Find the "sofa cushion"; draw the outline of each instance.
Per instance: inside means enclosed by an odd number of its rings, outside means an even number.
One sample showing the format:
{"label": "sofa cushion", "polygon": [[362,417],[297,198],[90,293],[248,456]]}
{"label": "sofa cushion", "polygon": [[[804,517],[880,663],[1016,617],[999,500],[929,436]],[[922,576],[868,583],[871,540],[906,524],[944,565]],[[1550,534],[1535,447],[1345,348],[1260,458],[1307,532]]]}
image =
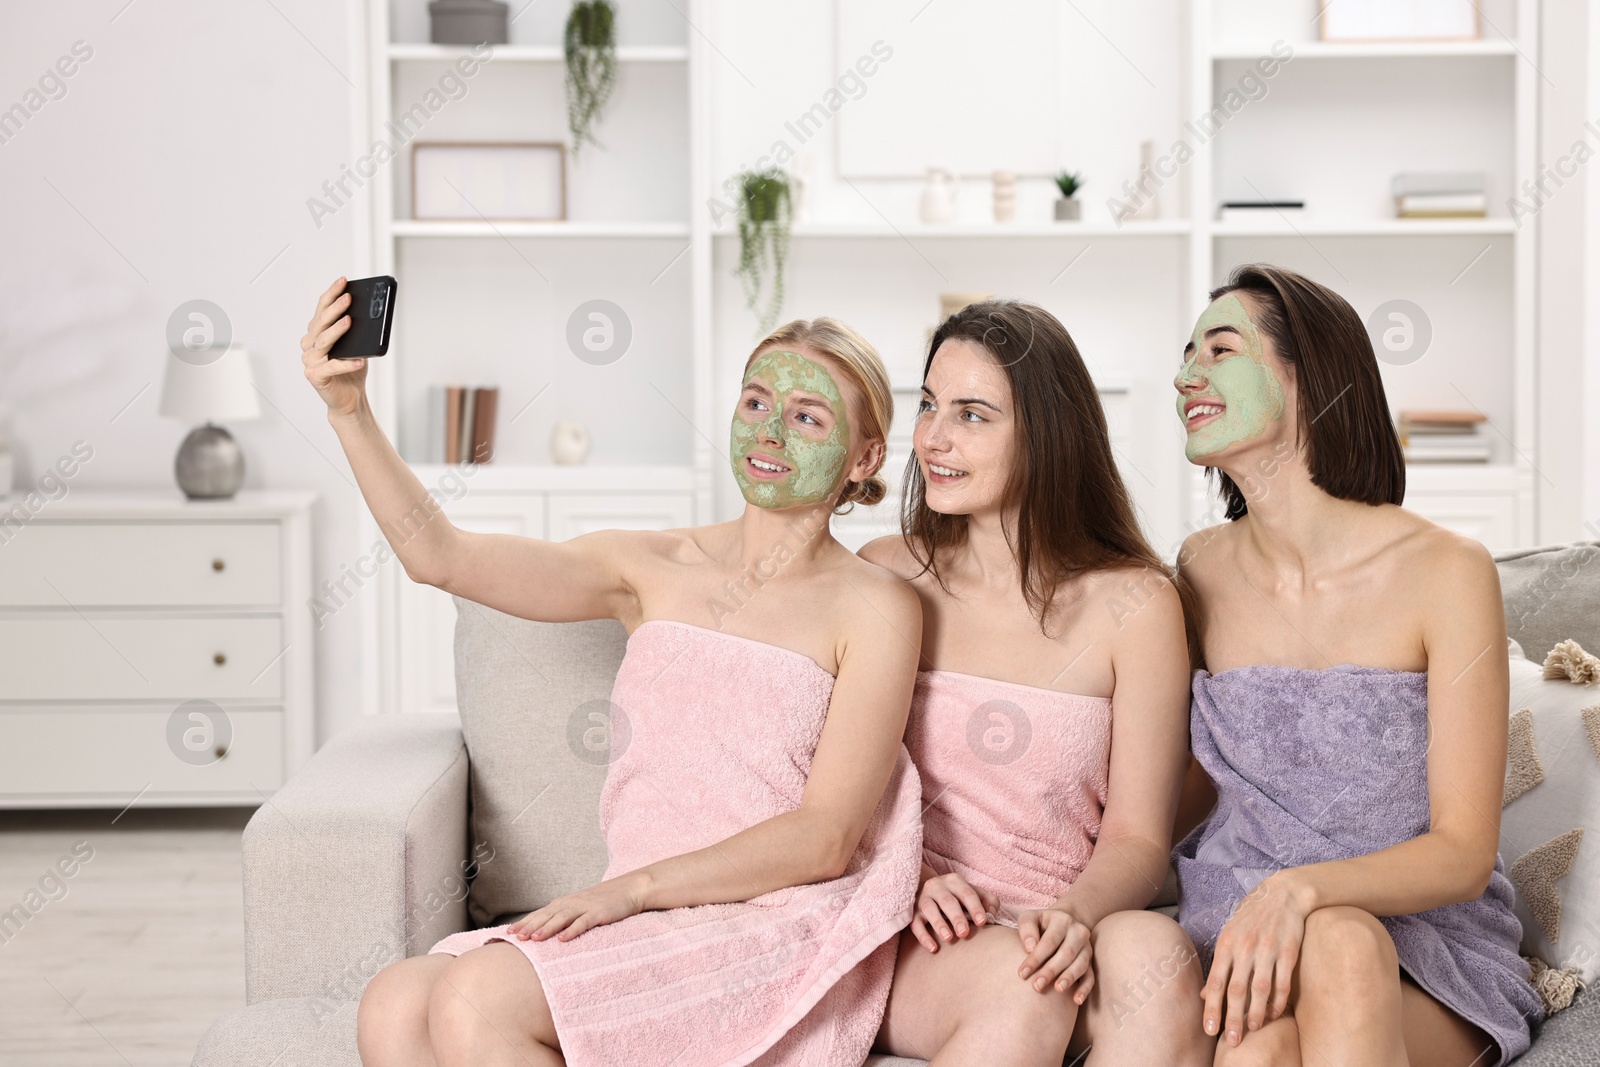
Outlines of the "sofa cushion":
{"label": "sofa cushion", "polygon": [[339,1001],[313,997],[297,997],[262,1001],[219,1017],[200,1039],[190,1067],[362,1067],[357,1045],[357,1000]]}
{"label": "sofa cushion", "polygon": [[[482,862],[467,902],[474,927],[493,925],[509,915],[527,913],[559,895],[595,884],[608,862],[598,823],[599,796],[610,754],[611,722],[609,698],[628,638],[621,624],[613,620],[558,624],[529,622],[456,597],[458,619],[455,634],[457,701],[470,763],[471,818],[474,848],[491,848],[493,857]],[[626,737],[619,722],[618,744]]]}
{"label": "sofa cushion", "polygon": [[1501,828],[1501,855],[1516,891],[1516,910],[1523,927],[1522,954],[1539,958],[1552,968],[1573,968],[1589,984],[1600,976],[1600,685],[1579,685],[1560,677],[1547,680],[1543,667],[1524,658],[1514,641],[1510,646],[1510,720],[1507,769]]}
{"label": "sofa cushion", "polygon": [[1591,651],[1600,650],[1600,542],[1579,543],[1531,549],[1500,554],[1495,557],[1499,572],[1509,637],[1518,642],[1529,659],[1540,663],[1552,647],[1564,639],[1573,639]]}

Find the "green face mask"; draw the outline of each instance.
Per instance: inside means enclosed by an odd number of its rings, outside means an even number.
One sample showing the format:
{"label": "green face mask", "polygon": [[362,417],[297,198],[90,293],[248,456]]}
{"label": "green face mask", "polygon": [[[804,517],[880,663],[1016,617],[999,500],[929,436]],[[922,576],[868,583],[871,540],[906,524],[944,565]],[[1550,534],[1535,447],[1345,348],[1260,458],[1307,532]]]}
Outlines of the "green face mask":
{"label": "green face mask", "polygon": [[[1184,409],[1193,400],[1215,399],[1224,406],[1223,413],[1188,431],[1185,453],[1191,462],[1220,452],[1236,444],[1259,438],[1271,423],[1283,417],[1285,406],[1284,393],[1268,364],[1259,330],[1238,295],[1229,292],[1211,304],[1199,318],[1191,338],[1192,350],[1177,379],[1179,385],[1199,381],[1206,387],[1197,391],[1181,391],[1176,403],[1179,416],[1189,426]],[[1225,325],[1238,332],[1234,340],[1237,352],[1222,355],[1206,367],[1199,363],[1208,330]]]}
{"label": "green face mask", "polygon": [[[832,497],[840,485],[848,452],[849,425],[846,407],[838,385],[824,366],[792,351],[767,351],[751,363],[744,384],[758,382],[771,392],[770,398],[754,394],[743,397],[730,425],[730,458],[735,478],[747,503],[766,508],[781,508],[822,502]],[[798,403],[798,394],[822,400],[832,414],[832,427],[822,435],[820,413]],[[787,467],[787,472],[761,470],[751,465],[752,452],[765,465]]]}

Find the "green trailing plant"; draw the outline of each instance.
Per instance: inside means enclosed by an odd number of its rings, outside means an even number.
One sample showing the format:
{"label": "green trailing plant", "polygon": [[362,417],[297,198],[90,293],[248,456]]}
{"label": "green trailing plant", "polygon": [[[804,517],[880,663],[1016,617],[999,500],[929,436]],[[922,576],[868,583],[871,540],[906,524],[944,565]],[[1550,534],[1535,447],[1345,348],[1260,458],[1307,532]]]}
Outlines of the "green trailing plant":
{"label": "green trailing plant", "polygon": [[1063,170],[1056,175],[1055,180],[1062,197],[1071,199],[1084,183],[1081,174]]}
{"label": "green trailing plant", "polygon": [[566,77],[565,83],[569,125],[573,140],[573,152],[576,157],[585,141],[603,148],[592,132],[615,86],[617,66],[616,50],[615,6],[608,0],[576,0],[565,24],[564,45]]}
{"label": "green trailing plant", "polygon": [[741,172],[736,179],[740,193],[737,218],[740,247],[738,265],[735,272],[741,281],[747,306],[757,318],[761,335],[775,327],[783,299],[785,264],[792,221],[792,199],[788,175],[775,168]]}

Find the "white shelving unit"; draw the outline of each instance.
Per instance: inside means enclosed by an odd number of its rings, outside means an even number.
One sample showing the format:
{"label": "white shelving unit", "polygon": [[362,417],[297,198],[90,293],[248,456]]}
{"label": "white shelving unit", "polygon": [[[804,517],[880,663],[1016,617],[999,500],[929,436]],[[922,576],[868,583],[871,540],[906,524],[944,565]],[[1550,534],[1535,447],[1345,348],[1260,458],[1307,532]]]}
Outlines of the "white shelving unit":
{"label": "white shelving unit", "polygon": [[[1394,407],[1480,407],[1490,416],[1497,448],[1493,464],[1412,467],[1408,504],[1497,548],[1536,542],[1534,226],[1518,226],[1501,205],[1489,219],[1395,220],[1387,202],[1388,176],[1400,170],[1486,170],[1495,206],[1520,187],[1536,165],[1538,5],[1532,0],[1483,0],[1484,39],[1466,42],[1333,44],[1315,40],[1316,0],[1171,0],[1170,18],[1152,35],[1121,9],[1096,10],[1098,36],[1072,29],[1087,14],[1069,5],[1056,11],[1062,60],[1061,163],[1089,169],[1083,222],[1050,221],[1046,180],[1022,176],[1015,223],[989,222],[987,178],[968,176],[956,222],[935,226],[917,221],[918,178],[840,175],[840,123],[876,122],[888,137],[898,128],[892,87],[849,99],[814,141],[809,215],[792,230],[783,316],[835,315],[861,330],[885,356],[898,401],[887,472],[896,480],[906,458],[924,347],[940,293],[983,291],[1041,302],[1069,326],[1100,386],[1120,464],[1153,544],[1168,554],[1210,511],[1201,472],[1184,461],[1170,378],[1205,295],[1237,263],[1261,259],[1305,272],[1344,294],[1362,315],[1392,297],[1416,301],[1434,320],[1432,353],[1412,366],[1383,368]],[[726,422],[755,329],[735,276],[736,228],[708,208],[728,177],[766,152],[840,75],[839,0],[807,0],[759,10],[727,0],[619,0],[619,81],[593,146],[568,164],[568,220],[554,223],[411,220],[406,151],[374,176],[367,273],[395,273],[401,286],[392,354],[371,375],[375,409],[427,485],[441,487],[459,523],[561,538],[598,525],[657,526],[730,518],[741,503],[725,468]],[[560,31],[568,6],[533,6],[414,140],[567,140]],[[367,613],[368,711],[451,707],[448,598],[410,585],[396,569]],[[469,50],[428,44],[425,0],[367,0],[357,157]],[[1161,217],[1116,225],[1103,206],[1122,180],[1115,163],[1144,136],[1168,145],[1281,39],[1293,57],[1161,190]],[[501,386],[497,461],[464,478],[419,452],[427,386],[450,381]],[[632,318],[634,347],[611,367],[588,367],[566,350],[567,315],[592,297],[616,301]],[[1254,186],[1262,196],[1303,196],[1313,209],[1303,217],[1218,222],[1215,205]],[[939,21],[959,34],[963,15],[937,8],[888,24],[897,57],[882,70],[902,72]],[[573,418],[597,431],[590,462],[574,469],[549,465],[544,445],[555,418]],[[840,521],[839,536],[853,545],[896,525],[897,499]],[[1107,93],[1136,134],[1100,121]],[[362,511],[366,544],[379,535]]]}
{"label": "white shelving unit", "polygon": [[[596,132],[605,146],[567,154],[568,219],[557,222],[410,219],[408,146],[374,176],[367,274],[393,273],[399,281],[398,315],[389,357],[375,366],[368,385],[382,426],[459,525],[563,540],[595,528],[677,526],[707,521],[711,513],[712,450],[699,429],[708,425],[708,341],[709,228],[690,191],[706,183],[702,40],[681,17],[643,0],[621,0],[617,87]],[[358,157],[376,140],[394,141],[390,122],[409,110],[454,69],[463,89],[432,111],[410,141],[520,140],[568,143],[559,27],[567,8],[534,11],[512,23],[510,44],[494,46],[469,77],[457,64],[473,57],[469,47],[430,44],[424,0],[368,0],[363,10],[364,71]],[[453,708],[452,603],[444,593],[415,585],[390,567],[365,615],[367,712]],[[452,383],[501,386],[495,461],[472,469],[446,467],[424,451],[428,386]],[[592,366],[579,361],[565,342],[567,316],[581,303],[596,298],[613,300],[629,315],[634,337],[628,351],[612,366]],[[545,450],[552,423],[560,418],[587,424],[595,441],[587,464],[556,467]],[[363,509],[363,543],[381,535]],[[687,21],[702,19],[700,0],[688,0]]]}
{"label": "white shelving unit", "polygon": [[[1504,207],[1535,169],[1538,119],[1538,5],[1532,0],[1491,0],[1480,7],[1481,41],[1333,43],[1316,40],[1314,3],[1265,5],[1253,0],[1196,0],[1189,8],[1190,95],[1195,115],[1211,109],[1254,61],[1285,41],[1293,55],[1275,74],[1263,99],[1249,103],[1222,128],[1204,164],[1189,168],[1190,275],[1218,285],[1235,264],[1261,259],[1299,270],[1341,292],[1363,313],[1389,299],[1406,298],[1431,311],[1433,347],[1413,366],[1384,366],[1386,389],[1393,408],[1478,408],[1490,416],[1495,453],[1491,464],[1414,464],[1408,467],[1408,506],[1500,550],[1538,541],[1534,425],[1538,355],[1535,322],[1536,226],[1518,224]],[[1486,170],[1492,215],[1481,219],[1396,219],[1370,210],[1388,188],[1373,188],[1380,171]],[[1300,192],[1293,180],[1311,181],[1325,196],[1308,195],[1306,217],[1271,216],[1245,222],[1216,222],[1215,205],[1233,195],[1290,196]],[[1268,144],[1290,157],[1324,159],[1335,183],[1357,171],[1365,192],[1343,194],[1321,175],[1286,175],[1272,166]],[[1209,508],[1201,472],[1191,471],[1188,522],[1196,525]],[[1195,285],[1193,312],[1204,306],[1203,286]]]}

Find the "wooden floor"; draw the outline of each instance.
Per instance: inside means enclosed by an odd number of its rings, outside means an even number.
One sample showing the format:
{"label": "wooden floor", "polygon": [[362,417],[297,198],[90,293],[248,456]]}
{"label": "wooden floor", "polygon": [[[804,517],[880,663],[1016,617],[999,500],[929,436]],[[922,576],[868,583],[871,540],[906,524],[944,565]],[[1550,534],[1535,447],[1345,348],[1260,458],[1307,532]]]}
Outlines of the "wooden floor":
{"label": "wooden floor", "polygon": [[[0,925],[0,1064],[34,1067],[182,1067],[190,1062],[201,1034],[219,1014],[244,1005],[242,902],[240,836],[250,809],[169,810],[135,808],[127,811],[0,811],[0,923],[13,906],[33,904],[38,910],[18,930],[14,921]],[[79,841],[93,856],[58,886],[48,876]]]}

